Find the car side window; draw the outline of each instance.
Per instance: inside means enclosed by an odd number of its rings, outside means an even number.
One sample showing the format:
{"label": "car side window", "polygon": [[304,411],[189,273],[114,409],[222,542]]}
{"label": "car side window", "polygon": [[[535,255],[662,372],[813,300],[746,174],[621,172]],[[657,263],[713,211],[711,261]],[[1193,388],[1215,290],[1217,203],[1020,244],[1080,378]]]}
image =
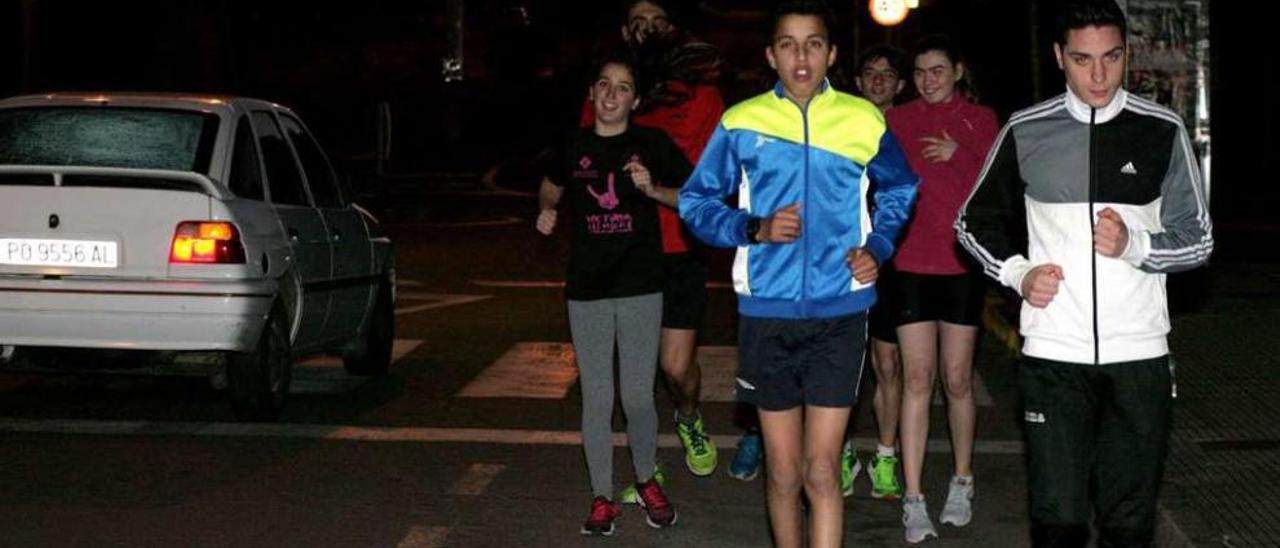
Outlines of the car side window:
{"label": "car side window", "polygon": [[290,149],[272,114],[265,111],[256,111],[252,113],[253,126],[258,134],[270,190],[271,201],[276,204],[299,205],[310,205],[308,200],[301,173]]}
{"label": "car side window", "polygon": [[291,116],[282,114],[280,118],[284,129],[297,152],[315,201],[318,207],[341,207],[343,203],[334,172],[321,148],[310,133],[305,130],[300,122]]}
{"label": "car side window", "polygon": [[264,200],[264,194],[260,164],[248,115],[242,115],[237,123],[229,183],[230,188],[235,195],[241,198],[253,200]]}

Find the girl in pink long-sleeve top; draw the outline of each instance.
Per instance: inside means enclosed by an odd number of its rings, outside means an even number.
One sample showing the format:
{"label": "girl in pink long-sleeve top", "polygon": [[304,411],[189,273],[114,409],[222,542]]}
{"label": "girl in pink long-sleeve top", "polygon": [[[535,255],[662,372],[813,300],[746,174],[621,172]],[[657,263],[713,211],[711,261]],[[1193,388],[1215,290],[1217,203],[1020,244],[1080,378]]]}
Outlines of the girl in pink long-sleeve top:
{"label": "girl in pink long-sleeve top", "polygon": [[912,169],[921,177],[917,205],[894,260],[899,275],[895,316],[905,375],[901,415],[901,439],[905,480],[904,520],[906,540],[915,543],[937,535],[923,498],[920,482],[928,435],[930,400],[938,365],[942,365],[954,455],[954,470],[940,522],[960,527],[969,523],[974,490],[971,465],[976,413],[972,392],[973,355],[984,296],[984,282],[962,258],[952,225],[969,194],[999,130],[993,110],[974,103],[967,95],[967,68],[947,38],[933,35],[922,40],[914,52],[914,83],[921,97],[887,112],[887,122],[902,146]]}

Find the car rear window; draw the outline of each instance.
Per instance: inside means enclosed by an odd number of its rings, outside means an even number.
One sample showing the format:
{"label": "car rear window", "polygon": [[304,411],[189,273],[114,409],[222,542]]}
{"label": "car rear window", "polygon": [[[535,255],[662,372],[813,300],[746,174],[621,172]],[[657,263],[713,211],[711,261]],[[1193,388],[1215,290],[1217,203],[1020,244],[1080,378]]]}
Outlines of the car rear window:
{"label": "car rear window", "polygon": [[176,170],[208,174],[218,123],[217,115],[189,111],[110,107],[40,107],[0,110],[0,164],[83,166]]}

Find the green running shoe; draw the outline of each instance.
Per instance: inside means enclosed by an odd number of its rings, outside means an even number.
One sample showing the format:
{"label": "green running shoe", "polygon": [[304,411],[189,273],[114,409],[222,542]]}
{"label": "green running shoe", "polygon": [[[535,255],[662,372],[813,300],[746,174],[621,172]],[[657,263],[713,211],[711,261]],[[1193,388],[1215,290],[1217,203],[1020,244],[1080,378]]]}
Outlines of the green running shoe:
{"label": "green running shoe", "polygon": [[680,420],[677,412],[676,431],[686,454],[686,464],[691,473],[697,476],[707,476],[713,473],[717,466],[718,460],[717,449],[707,433],[700,414],[692,424],[686,424]]}
{"label": "green running shoe", "polygon": [[[636,484],[632,483],[624,488],[619,495],[619,503],[624,504],[636,504],[639,499],[636,487]],[[659,486],[665,486],[665,476],[659,464],[653,476]]]}
{"label": "green running shoe", "polygon": [[853,494],[853,486],[854,480],[862,469],[862,463],[856,459],[856,455],[852,447],[851,441],[846,441],[841,454],[840,462],[841,466],[840,485],[843,496],[847,497]]}
{"label": "green running shoe", "polygon": [[870,473],[872,484],[871,496],[876,499],[893,500],[901,498],[902,490],[898,481],[897,470],[899,459],[895,456],[877,456],[872,459]]}

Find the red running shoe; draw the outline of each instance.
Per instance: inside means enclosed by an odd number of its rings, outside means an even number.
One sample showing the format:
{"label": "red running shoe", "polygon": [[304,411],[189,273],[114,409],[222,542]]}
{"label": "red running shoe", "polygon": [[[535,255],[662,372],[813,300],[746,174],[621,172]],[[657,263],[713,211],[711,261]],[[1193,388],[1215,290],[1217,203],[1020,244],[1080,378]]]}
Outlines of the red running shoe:
{"label": "red running shoe", "polygon": [[611,536],[615,530],[615,520],[621,516],[620,505],[602,496],[597,496],[593,500],[589,517],[583,524],[579,532],[584,535],[598,535]]}
{"label": "red running shoe", "polygon": [[645,510],[647,523],[654,528],[660,528],[673,525],[678,521],[676,511],[662,490],[661,486],[656,480],[651,478],[648,482],[636,485],[639,506]]}

